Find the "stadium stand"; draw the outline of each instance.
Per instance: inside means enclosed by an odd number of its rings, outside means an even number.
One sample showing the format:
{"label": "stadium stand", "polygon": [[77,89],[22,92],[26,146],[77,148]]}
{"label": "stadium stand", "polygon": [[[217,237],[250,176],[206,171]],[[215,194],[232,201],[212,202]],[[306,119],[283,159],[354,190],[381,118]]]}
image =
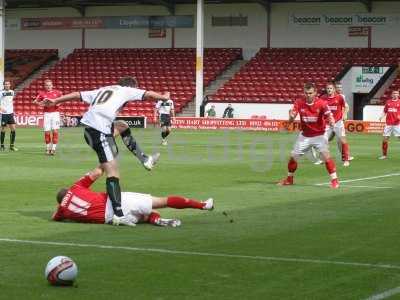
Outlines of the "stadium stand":
{"label": "stadium stand", "polygon": [[[88,90],[103,86],[114,84],[120,76],[133,75],[137,77],[140,88],[158,91],[170,91],[175,102],[175,108],[178,114],[188,102],[192,101],[195,91],[195,49],[187,48],[161,49],[117,49],[76,49],[64,59],[60,60],[56,65],[33,82],[15,97],[16,112],[33,114],[40,113],[41,108],[32,104],[32,100],[43,87],[43,83],[46,78],[53,80],[55,87],[65,93],[78,90]],[[204,81],[205,87],[236,60],[242,58],[242,50],[238,48],[210,48],[205,50],[205,64]],[[150,101],[130,102],[124,109],[122,114],[131,115],[141,115],[153,117],[154,103]],[[85,110],[85,104],[81,103],[62,105],[61,112],[70,115],[81,115]]]}
{"label": "stadium stand", "polygon": [[261,48],[259,52],[230,80],[221,87],[215,94],[210,97],[210,101],[233,102],[289,103],[291,103],[303,90],[304,81],[313,81],[319,88],[323,88],[325,83],[330,80],[334,80],[347,66],[355,65],[372,66],[384,66],[398,64],[400,59],[400,48],[393,48],[314,48]]}
{"label": "stadium stand", "polygon": [[20,84],[34,72],[49,61],[54,59],[58,59],[58,49],[18,49],[14,50],[5,50],[5,77],[13,82],[13,86],[16,86]]}
{"label": "stadium stand", "polygon": [[380,99],[381,104],[384,104],[387,100],[391,98],[392,91],[395,90],[400,90],[400,72],[392,83],[386,90],[385,92]]}

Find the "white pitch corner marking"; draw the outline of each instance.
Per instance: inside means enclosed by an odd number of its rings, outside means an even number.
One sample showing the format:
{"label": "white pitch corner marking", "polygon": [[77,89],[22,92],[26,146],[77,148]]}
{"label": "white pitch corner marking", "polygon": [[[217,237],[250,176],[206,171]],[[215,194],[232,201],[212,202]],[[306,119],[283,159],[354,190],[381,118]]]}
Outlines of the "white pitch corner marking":
{"label": "white pitch corner marking", "polygon": [[319,259],[301,258],[280,257],[262,256],[243,255],[237,254],[217,253],[205,252],[187,251],[151,248],[144,248],[124,246],[103,245],[97,244],[88,244],[68,242],[43,241],[33,240],[25,240],[6,238],[0,238],[0,242],[9,243],[14,243],[38,245],[59,246],[66,247],[89,248],[104,249],[121,250],[137,252],[146,252],[166,254],[192,256],[215,257],[234,259],[244,259],[258,261],[284,262],[293,263],[303,263],[327,265],[333,265],[353,267],[358,267],[382,269],[391,269],[400,270],[400,265],[370,263],[352,262],[328,260]]}
{"label": "white pitch corner marking", "polygon": [[359,185],[349,185],[345,184],[347,185],[340,185],[343,187],[359,188],[363,188],[380,189],[391,189],[394,187],[386,186],[375,186]]}
{"label": "white pitch corner marking", "polygon": [[[394,187],[384,186],[375,186],[357,185],[352,185],[342,184],[341,183],[340,188],[347,188],[345,187],[351,188],[355,188],[378,189],[391,189]],[[318,187],[327,188],[326,185],[315,185],[313,186]]]}
{"label": "white pitch corner marking", "polygon": [[[392,173],[390,174],[382,175],[378,176],[368,177],[355,179],[343,180],[339,180],[340,184],[341,183],[357,182],[360,181],[369,180],[383,178],[389,177],[400,176],[400,173]],[[314,184],[317,186],[329,185],[331,183],[328,183],[324,182],[326,183],[322,183]]]}
{"label": "white pitch corner marking", "polygon": [[392,296],[400,293],[400,287],[396,287],[396,288],[391,289],[383,292],[379,294],[374,295],[363,300],[381,300],[386,299]]}

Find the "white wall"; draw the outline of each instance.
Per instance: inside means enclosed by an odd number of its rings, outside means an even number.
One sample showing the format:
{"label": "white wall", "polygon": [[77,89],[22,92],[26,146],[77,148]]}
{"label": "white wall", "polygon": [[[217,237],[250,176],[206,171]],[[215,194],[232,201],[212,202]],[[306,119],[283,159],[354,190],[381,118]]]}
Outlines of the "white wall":
{"label": "white wall", "polygon": [[[171,30],[168,28],[166,38],[149,38],[148,35],[149,30],[146,28],[139,28],[135,29],[107,29],[109,30],[90,29],[86,30],[86,47],[89,48],[166,48],[171,47]],[[140,6],[120,6],[98,7],[88,7],[86,14],[87,17],[100,16],[127,16],[131,15],[154,16],[170,15],[169,14],[166,8],[161,6],[150,6],[142,5]]]}
{"label": "white wall", "polygon": [[363,120],[366,121],[379,121],[379,119],[382,115],[384,106],[380,105],[366,105],[363,109]]}
{"label": "white wall", "polygon": [[[272,25],[271,42],[271,47],[367,47],[367,37],[348,37],[348,26],[326,26],[322,28],[319,26],[298,26],[297,28],[289,25],[288,19],[293,13],[298,14],[336,14],[367,13],[366,7],[360,2],[352,3],[289,3],[273,4],[271,21]],[[400,47],[400,40],[393,37],[398,35],[398,26],[395,25],[391,26],[374,26],[372,30],[372,47]],[[396,14],[400,13],[400,2],[373,1],[373,9],[372,13]]]}
{"label": "white wall", "polygon": [[[292,105],[290,104],[267,104],[245,103],[232,103],[234,110],[234,118],[240,118],[244,119],[249,118],[254,115],[261,116],[267,116],[267,120],[288,120],[288,112]],[[379,121],[379,117],[382,115],[383,109],[383,105],[366,105],[363,110],[363,121]],[[214,104],[216,112],[217,117],[222,117],[225,108],[227,107],[228,103],[213,103],[211,102],[206,105],[205,112]],[[348,119],[352,119],[350,115]]]}
{"label": "white wall", "polygon": [[324,27],[322,31],[320,26],[302,26],[294,27],[289,25],[289,18],[292,14],[296,14],[345,13],[366,13],[365,7],[360,3],[288,3],[272,4],[271,28],[271,46],[274,47],[361,47],[367,47],[367,39],[363,37],[353,38],[348,37],[348,30],[347,26],[336,26]]}
{"label": "white wall", "polygon": [[[205,6],[205,47],[243,47],[248,59],[261,48],[266,46],[266,32],[267,22],[265,9],[259,4],[211,4]],[[62,56],[75,48],[80,48],[82,41],[82,30],[52,30],[40,31],[32,30],[28,31],[8,30],[6,34],[6,45],[7,49],[24,48],[59,48]],[[148,47],[160,48],[171,47],[171,29],[168,29],[166,38],[148,38],[148,29],[120,29],[108,30],[86,29],[86,48]],[[125,6],[87,7],[86,17],[101,16],[154,15],[169,15],[168,10],[162,6]],[[6,13],[8,18],[37,17],[79,17],[79,12],[71,8],[39,9],[7,10]],[[248,16],[248,27],[211,27],[212,16],[231,16],[241,15]],[[175,47],[196,47],[196,26],[192,28],[176,28],[175,33]],[[196,5],[176,5],[176,15],[196,15]]]}
{"label": "white wall", "polygon": [[348,119],[353,119],[354,115],[354,103],[353,84],[351,79],[352,77],[352,72],[350,71],[346,73],[346,74],[342,79],[341,81],[343,90],[343,94],[345,95],[345,99],[349,107]]}
{"label": "white wall", "polygon": [[[372,29],[372,47],[400,47],[400,41],[398,38],[394,38],[394,36],[398,36],[399,28],[393,28],[390,30],[386,30],[388,29],[381,27],[377,26]],[[380,3],[378,1],[374,1],[373,10],[377,13],[387,13],[400,14],[400,2],[390,2],[384,1]]]}
{"label": "white wall", "polygon": [[[38,49],[43,48],[51,49],[58,48],[61,57],[71,52],[75,48],[81,48],[81,30],[29,30],[25,31],[15,30],[6,30],[5,35],[5,43],[6,49],[17,49],[34,48]],[[6,18],[16,18],[49,17],[79,17],[79,14],[77,10],[70,8],[54,8],[50,9],[30,9],[6,10]]]}
{"label": "white wall", "polygon": [[[281,3],[272,5],[271,30],[271,47],[367,47],[367,37],[348,37],[348,26],[300,26],[296,28],[289,25],[289,18],[291,14],[330,14],[353,13],[366,13],[366,7],[359,2],[349,3],[311,3]],[[209,4],[205,6],[205,47],[243,47],[246,58],[253,54],[261,47],[265,47],[267,43],[267,14],[265,10],[260,4],[250,3],[246,4]],[[59,48],[62,55],[68,52],[72,49],[81,47],[81,30],[65,30],[29,31],[7,30],[6,35],[6,48]],[[148,29],[114,30],[93,30],[86,30],[86,41],[87,47],[171,47],[171,29],[167,29],[167,35],[166,39],[148,38]],[[87,16],[168,15],[168,10],[161,6],[153,6],[137,5],[127,6],[87,7]],[[14,18],[29,17],[79,17],[78,11],[71,8],[53,8],[51,9],[30,9],[6,10],[6,17]],[[373,47],[400,47],[400,39],[396,38],[398,34],[398,26],[374,26],[373,31]],[[248,15],[248,27],[211,27],[212,16],[229,16]],[[176,47],[195,47],[196,32],[195,28],[179,28],[175,30],[175,37]],[[400,14],[400,2],[384,2],[373,1],[373,13]],[[196,5],[190,5],[176,5],[176,15],[196,15]]]}
{"label": "white wall", "polygon": [[[205,5],[205,30],[204,34],[205,42],[205,47],[239,47],[244,48],[246,58],[258,51],[260,47],[266,47],[267,43],[267,14],[264,8],[258,4],[250,3],[248,4],[211,4]],[[212,27],[211,24],[213,15],[218,17],[231,16],[236,16],[240,15],[244,16],[248,16],[248,27]],[[191,29],[177,29],[177,47],[195,47],[196,35],[195,28]],[[184,14],[196,15],[196,5],[178,5],[176,13],[179,15],[186,15]]]}
{"label": "white wall", "polygon": [[[234,118],[250,118],[254,115],[261,116],[266,116],[269,120],[273,119],[284,120],[288,120],[288,115],[289,109],[293,106],[290,104],[269,104],[247,103],[231,103],[234,110]],[[211,103],[211,102],[206,105],[205,112],[214,104],[217,117],[222,117],[224,111],[228,104],[229,103]]]}

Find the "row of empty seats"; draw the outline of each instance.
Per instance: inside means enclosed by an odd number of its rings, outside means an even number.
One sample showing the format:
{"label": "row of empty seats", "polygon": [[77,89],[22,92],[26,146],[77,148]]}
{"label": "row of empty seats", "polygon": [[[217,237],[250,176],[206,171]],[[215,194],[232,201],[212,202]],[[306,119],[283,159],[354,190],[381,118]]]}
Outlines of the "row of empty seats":
{"label": "row of empty seats", "polygon": [[399,91],[400,89],[400,74],[399,72],[397,76],[394,80],[391,85],[387,88],[385,92],[380,99],[381,104],[383,104],[389,99],[391,99],[392,92],[395,90]]}
{"label": "row of empty seats", "polygon": [[25,79],[44,64],[51,60],[58,58],[58,49],[17,49],[13,50],[5,50],[5,77],[13,82],[13,85],[16,86],[23,82]]}
{"label": "row of empty seats", "polygon": [[318,89],[322,89],[327,82],[333,80],[347,67],[352,65],[373,66],[386,66],[400,64],[400,48],[394,48],[312,48],[263,48],[238,72],[213,95],[209,97],[212,101],[233,102],[292,103],[302,92],[303,83],[310,80],[317,85]]}
{"label": "row of empty seats", "polygon": [[[140,88],[162,92],[170,91],[175,102],[176,111],[179,112],[193,99],[195,91],[195,68],[196,54],[195,49],[189,48],[163,49],[77,49],[37,79],[16,96],[16,112],[37,113],[42,109],[32,104],[32,100],[43,87],[44,80],[48,78],[52,79],[56,88],[65,93],[78,90],[88,90],[115,83],[121,76],[132,75],[138,79]],[[327,81],[333,80],[347,67],[352,65],[381,66],[399,64],[400,48],[374,48],[370,49],[348,48],[261,48],[259,52],[213,95],[208,98],[213,101],[234,102],[289,103],[302,94],[304,81],[316,82],[318,89],[322,89]],[[207,48],[205,52],[205,67],[204,82],[206,86],[235,61],[242,58],[241,48]],[[124,108],[123,113],[132,114],[153,115],[154,101],[132,102]],[[71,105],[62,105],[62,111],[68,114],[81,115],[86,108],[84,104],[75,103]],[[18,55],[30,57],[39,53],[55,55],[56,50],[20,50]],[[393,83],[382,97],[382,101],[389,98],[392,90],[400,88],[400,76]]]}
{"label": "row of empty seats", "polygon": [[[170,91],[171,97],[175,103],[176,111],[179,112],[193,99],[195,91],[195,68],[196,54],[195,49],[187,48],[177,48],[175,49],[76,49],[64,59],[59,62],[17,95],[16,100],[16,110],[20,112],[33,113],[41,112],[41,108],[32,104],[32,100],[43,87],[44,80],[48,78],[52,80],[56,89],[61,90],[64,94],[72,91],[93,89],[103,86],[115,84],[121,76],[134,76],[138,79],[140,88],[159,92]],[[210,48],[205,50],[204,68],[205,66],[204,83],[206,86],[212,81],[236,60],[242,57],[242,49],[234,48]],[[148,101],[130,102],[123,110],[122,114],[139,114],[153,117],[154,102]],[[81,115],[87,107],[82,103],[75,103],[71,105],[61,105],[61,111],[68,114]]]}

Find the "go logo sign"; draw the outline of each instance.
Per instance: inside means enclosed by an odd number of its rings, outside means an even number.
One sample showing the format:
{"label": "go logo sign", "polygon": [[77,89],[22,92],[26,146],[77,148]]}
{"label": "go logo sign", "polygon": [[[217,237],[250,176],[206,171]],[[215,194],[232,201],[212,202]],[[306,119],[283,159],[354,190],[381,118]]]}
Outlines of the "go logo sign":
{"label": "go logo sign", "polygon": [[365,124],[364,124],[360,122],[350,122],[346,123],[346,130],[349,132],[365,132]]}

